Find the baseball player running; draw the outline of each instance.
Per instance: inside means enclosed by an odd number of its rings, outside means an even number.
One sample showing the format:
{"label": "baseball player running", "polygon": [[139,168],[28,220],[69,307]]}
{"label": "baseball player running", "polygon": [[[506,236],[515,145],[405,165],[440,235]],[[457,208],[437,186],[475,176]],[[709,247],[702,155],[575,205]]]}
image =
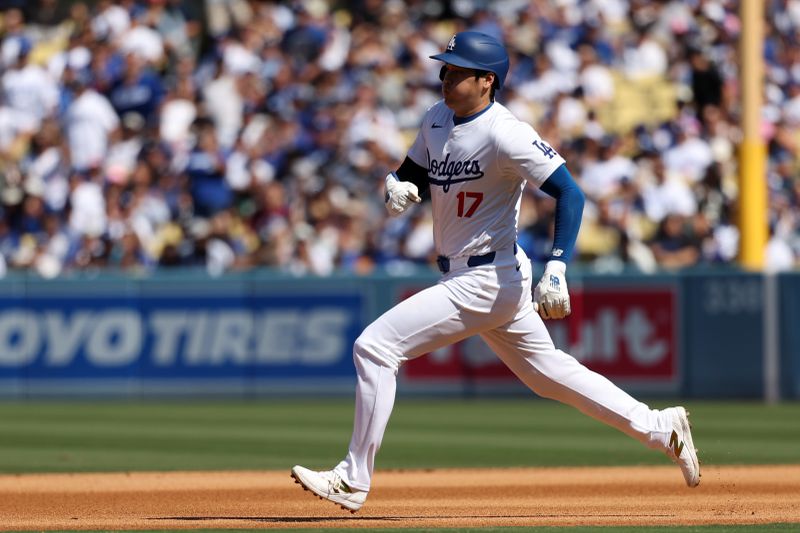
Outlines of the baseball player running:
{"label": "baseball player running", "polygon": [[[686,411],[682,406],[655,411],[555,347],[542,319],[559,319],[571,314],[565,272],[580,225],[585,199],[559,154],[529,125],[521,122],[493,98],[502,87],[510,65],[506,50],[494,37],[466,30],[452,37],[445,52],[431,57],[444,63],[441,72],[443,99],[426,111],[420,131],[400,168],[386,177],[385,203],[390,215],[397,216],[419,201],[423,190],[430,193],[433,212],[433,228],[441,279],[434,285],[404,300],[369,325],[355,342],[353,354],[357,375],[354,429],[346,457],[331,471],[314,471],[294,465],[290,475],[306,489],[355,513],[364,505],[370,488],[375,458],[393,407],[398,369],[404,362],[478,333],[504,363],[536,394],[562,402],[627,434],[651,448],[665,452],[680,467],[687,486],[698,486],[700,470]],[[555,232],[553,250],[531,299],[532,269],[530,261],[516,242],[521,197],[526,183],[531,183],[556,199]]]}

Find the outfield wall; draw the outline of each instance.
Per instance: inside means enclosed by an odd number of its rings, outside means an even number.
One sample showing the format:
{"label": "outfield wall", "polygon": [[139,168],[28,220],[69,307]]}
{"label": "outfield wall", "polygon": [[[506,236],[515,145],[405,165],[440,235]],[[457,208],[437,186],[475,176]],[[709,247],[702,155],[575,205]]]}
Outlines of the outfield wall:
{"label": "outfield wall", "polygon": [[[139,397],[158,395],[201,396],[245,396],[314,394],[350,394],[355,381],[350,347],[367,323],[398,301],[436,281],[436,273],[423,271],[413,276],[297,278],[259,272],[212,280],[198,273],[184,272],[143,279],[110,276],[57,280],[13,278],[0,281],[0,395],[9,398],[100,395]],[[764,396],[764,277],[756,274],[714,271],[655,276],[574,276],[569,279],[574,313],[571,319],[547,323],[556,345],[633,393],[704,398],[759,398]],[[527,393],[479,338],[472,338],[408,363],[401,371],[399,392],[467,395]],[[779,380],[782,398],[800,399],[800,273],[777,277]]]}

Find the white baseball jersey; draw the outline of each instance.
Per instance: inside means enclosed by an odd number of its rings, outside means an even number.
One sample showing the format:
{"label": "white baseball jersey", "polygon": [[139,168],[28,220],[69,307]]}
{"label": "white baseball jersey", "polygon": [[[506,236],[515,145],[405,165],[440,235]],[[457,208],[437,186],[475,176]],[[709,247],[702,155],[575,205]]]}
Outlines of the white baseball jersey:
{"label": "white baseball jersey", "polygon": [[449,257],[480,255],[493,251],[511,249],[515,241],[522,194],[526,180],[539,187],[564,161],[538,134],[531,126],[518,120],[501,104],[494,102],[481,112],[465,119],[454,119],[454,113],[440,100],[427,111],[418,135],[408,154],[411,160],[428,170],[433,213],[435,246],[438,254]]}
{"label": "white baseball jersey", "polygon": [[441,277],[438,282],[395,305],[366,328],[353,345],[357,375],[355,424],[347,455],[333,470],[354,490],[369,491],[374,464],[395,400],[397,373],[404,362],[477,334],[526,385],[541,396],[559,400],[630,435],[651,448],[667,450],[671,428],[670,413],[649,408],[554,346],[546,327],[532,306],[532,268],[522,248],[514,249],[522,191],[527,180],[539,186],[565,161],[539,137],[532,127],[517,120],[498,102],[471,118],[454,120],[452,112],[441,101],[429,109],[408,156],[417,164],[428,169],[433,208],[435,242],[438,253],[451,258],[497,252],[493,261],[470,268],[468,261]]}

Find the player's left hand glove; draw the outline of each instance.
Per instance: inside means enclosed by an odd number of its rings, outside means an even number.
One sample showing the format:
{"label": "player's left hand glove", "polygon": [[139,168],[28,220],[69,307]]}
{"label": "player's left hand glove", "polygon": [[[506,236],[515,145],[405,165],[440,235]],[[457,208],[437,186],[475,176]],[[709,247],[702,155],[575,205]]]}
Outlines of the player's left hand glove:
{"label": "player's left hand glove", "polygon": [[533,303],[534,309],[544,319],[562,319],[571,313],[570,299],[565,278],[566,263],[554,260],[547,263],[542,277],[534,290]]}
{"label": "player's left hand glove", "polygon": [[421,199],[418,194],[418,189],[416,185],[407,181],[400,181],[394,173],[389,173],[385,179],[385,205],[387,210],[391,216],[396,216],[404,212],[412,203],[420,203]]}

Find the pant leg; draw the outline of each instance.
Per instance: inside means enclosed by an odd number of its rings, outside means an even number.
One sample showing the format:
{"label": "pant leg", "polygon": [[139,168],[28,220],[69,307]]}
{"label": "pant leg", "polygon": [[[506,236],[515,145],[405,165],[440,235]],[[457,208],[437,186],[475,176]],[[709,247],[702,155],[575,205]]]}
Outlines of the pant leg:
{"label": "pant leg", "polygon": [[334,468],[351,488],[365,491],[369,490],[376,455],[381,443],[394,404],[396,389],[396,370],[365,357],[354,356],[357,374],[354,422],[353,432],[346,457]]}
{"label": "pant leg", "polygon": [[571,356],[560,350],[556,349],[541,318],[532,309],[502,327],[483,333],[482,337],[504,363],[532,390],[540,396],[556,400],[576,408],[584,413],[627,434],[651,448],[663,449],[666,445],[671,427],[658,410],[652,410],[645,404],[632,397],[603,376],[588,369]]}
{"label": "pant leg", "polygon": [[518,288],[508,290],[497,285],[494,269],[474,270],[460,277],[449,278],[410,297],[385,313],[365,329],[354,344],[354,361],[357,373],[356,400],[354,427],[347,455],[334,469],[354,489],[369,490],[376,454],[380,446],[395,400],[397,371],[403,362],[497,326],[509,320],[515,311]]}

